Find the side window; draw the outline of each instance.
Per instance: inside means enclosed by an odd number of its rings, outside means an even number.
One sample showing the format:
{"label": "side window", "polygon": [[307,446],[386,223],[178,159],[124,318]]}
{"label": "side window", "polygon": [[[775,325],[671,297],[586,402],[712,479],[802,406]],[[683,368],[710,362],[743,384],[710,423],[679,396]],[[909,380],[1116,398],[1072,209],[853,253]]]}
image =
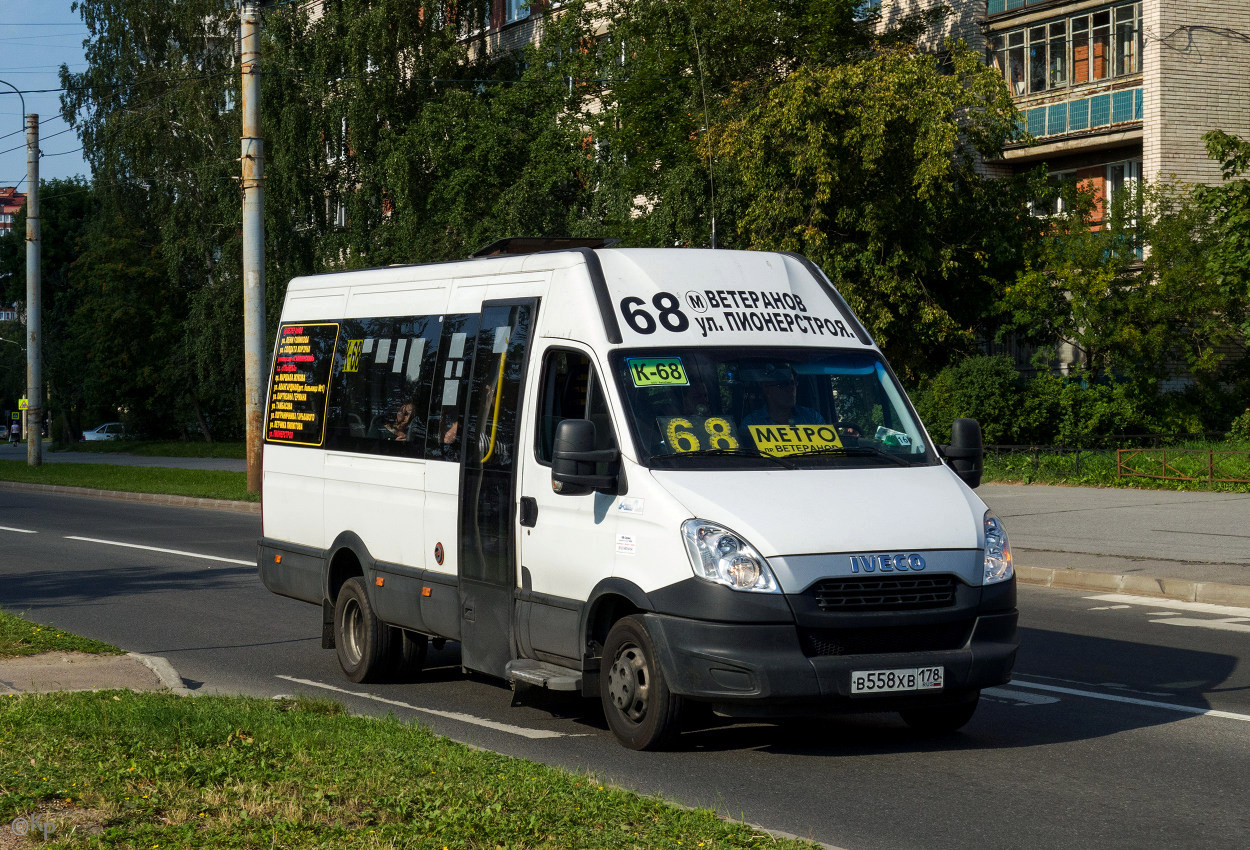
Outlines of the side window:
{"label": "side window", "polygon": [[472,344],[478,329],[479,316],[474,313],[444,316],[436,366],[433,372],[430,402],[426,432],[426,456],[431,458],[460,461],[464,426],[463,422],[473,348]]}
{"label": "side window", "polygon": [[537,459],[544,464],[550,464],[556,428],[562,420],[572,418],[589,418],[596,426],[596,448],[614,448],[617,444],[602,384],[588,358],[582,353],[564,349],[548,350],[544,363],[535,448]]}
{"label": "side window", "polygon": [[289,323],[280,325],[272,371],[265,435],[266,442],[292,445],[321,446],[328,440],[333,415],[328,405],[330,380],[335,362],[340,323]]}
{"label": "side window", "polygon": [[343,320],[336,365],[326,447],[335,450],[420,457],[424,456],[426,415],[430,405],[430,381],[438,346],[440,322],[438,317],[404,317],[400,318]]}

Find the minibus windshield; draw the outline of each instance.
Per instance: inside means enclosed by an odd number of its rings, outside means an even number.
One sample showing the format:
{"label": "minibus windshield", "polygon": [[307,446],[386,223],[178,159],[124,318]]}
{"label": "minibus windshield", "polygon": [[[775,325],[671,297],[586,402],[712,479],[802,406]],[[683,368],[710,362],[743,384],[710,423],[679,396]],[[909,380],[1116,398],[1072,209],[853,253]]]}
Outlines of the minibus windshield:
{"label": "minibus windshield", "polygon": [[829,349],[756,349],[701,347],[618,351],[612,355],[612,365],[641,462],[655,468],[812,468],[932,465],[938,460],[892,372],[876,352]]}

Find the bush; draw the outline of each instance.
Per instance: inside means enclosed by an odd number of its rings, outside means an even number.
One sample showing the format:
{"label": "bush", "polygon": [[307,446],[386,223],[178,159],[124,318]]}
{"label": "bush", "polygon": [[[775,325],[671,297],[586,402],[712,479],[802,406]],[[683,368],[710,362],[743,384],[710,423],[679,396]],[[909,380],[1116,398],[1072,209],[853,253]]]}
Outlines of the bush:
{"label": "bush", "polygon": [[1231,424],[1227,436],[1228,441],[1237,442],[1250,443],[1250,408],[1247,408],[1244,413],[1234,419]]}
{"label": "bush", "polygon": [[970,417],[979,421],[985,443],[1009,442],[1013,439],[1016,415],[1021,403],[1020,376],[1012,359],[1006,356],[979,356],[966,359],[944,369],[917,394],[916,406],[930,433],[937,442],[946,443],[950,441],[951,424],[955,418]]}
{"label": "bush", "polygon": [[[1123,382],[1088,383],[1081,375],[1063,376],[1042,373],[1024,383],[1012,359],[1003,355],[970,357],[941,371],[931,382],[916,393],[916,406],[931,435],[939,442],[949,442],[951,422],[958,417],[973,417],[980,423],[985,444],[1087,445],[1112,435],[1157,430],[1164,423],[1150,411],[1165,409],[1152,387]],[[1178,423],[1184,420],[1184,404],[1178,404],[1168,421]]]}

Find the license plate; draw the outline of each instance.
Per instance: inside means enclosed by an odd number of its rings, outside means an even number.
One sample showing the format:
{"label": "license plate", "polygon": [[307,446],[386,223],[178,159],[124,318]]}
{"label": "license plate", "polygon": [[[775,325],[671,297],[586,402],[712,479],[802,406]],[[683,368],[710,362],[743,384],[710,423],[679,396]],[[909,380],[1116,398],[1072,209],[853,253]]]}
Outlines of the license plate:
{"label": "license plate", "polygon": [[941,690],[944,682],[944,666],[866,671],[852,671],[851,676],[851,694],[864,694],[907,691]]}

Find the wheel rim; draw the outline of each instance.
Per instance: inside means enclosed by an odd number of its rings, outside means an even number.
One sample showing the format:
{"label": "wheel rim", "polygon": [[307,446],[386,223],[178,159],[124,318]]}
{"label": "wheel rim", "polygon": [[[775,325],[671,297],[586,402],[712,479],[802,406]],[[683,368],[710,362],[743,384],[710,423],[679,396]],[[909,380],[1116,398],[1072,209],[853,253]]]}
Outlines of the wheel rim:
{"label": "wheel rim", "polygon": [[619,650],[608,673],[608,687],[612,703],[623,716],[635,723],[641,722],[647,713],[650,690],[650,679],[646,656],[637,645],[627,644]]}
{"label": "wheel rim", "polygon": [[357,599],[348,599],[344,605],[342,642],[345,656],[350,665],[357,665],[363,656],[364,631],[363,614]]}

